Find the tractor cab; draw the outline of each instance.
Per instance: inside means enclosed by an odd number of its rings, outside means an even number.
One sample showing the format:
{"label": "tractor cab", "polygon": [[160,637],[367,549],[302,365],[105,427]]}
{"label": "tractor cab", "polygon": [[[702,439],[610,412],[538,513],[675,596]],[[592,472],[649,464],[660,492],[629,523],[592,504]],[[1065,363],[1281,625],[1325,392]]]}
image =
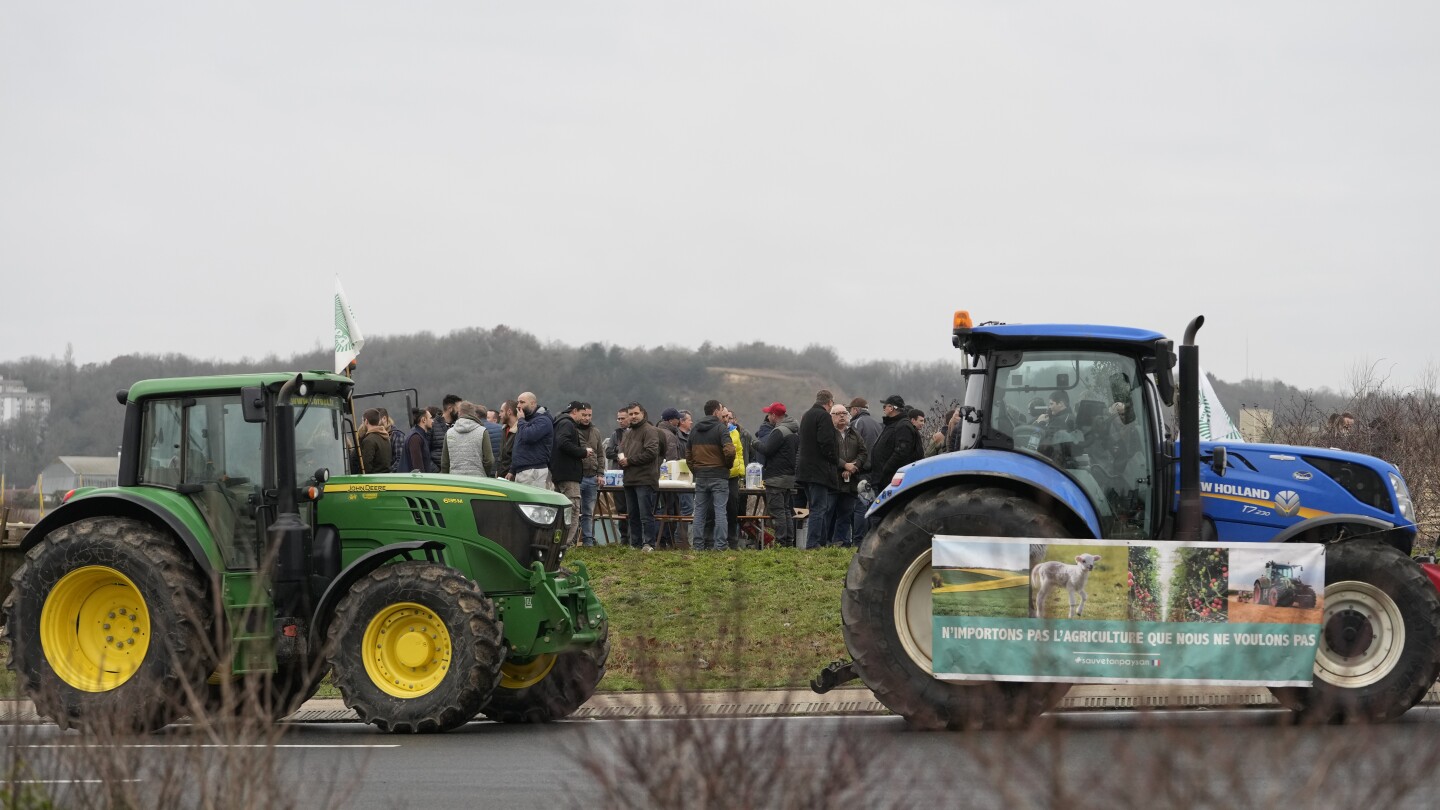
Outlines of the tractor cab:
{"label": "tractor cab", "polygon": [[1166,507],[1162,494],[1169,485],[1166,446],[1165,404],[1174,384],[1170,375],[1171,343],[1157,333],[1136,329],[1074,325],[1029,326],[969,325],[968,316],[955,325],[955,345],[963,350],[966,381],[965,427],[960,450],[992,450],[1023,455],[1034,465],[1047,465],[1074,485],[1094,507],[1101,536],[1112,538],[1149,538],[1158,536]]}
{"label": "tractor cab", "polygon": [[1267,563],[1268,575],[1273,579],[1298,579],[1303,570],[1303,566],[1270,562]]}

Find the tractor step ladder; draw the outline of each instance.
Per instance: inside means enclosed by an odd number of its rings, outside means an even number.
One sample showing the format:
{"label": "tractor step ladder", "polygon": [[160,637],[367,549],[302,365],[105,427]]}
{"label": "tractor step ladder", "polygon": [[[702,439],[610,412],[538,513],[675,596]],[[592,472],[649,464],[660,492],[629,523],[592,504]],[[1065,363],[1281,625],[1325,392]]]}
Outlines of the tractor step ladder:
{"label": "tractor step ladder", "polygon": [[223,596],[231,639],[231,674],[274,672],[274,605],[267,599],[256,599],[265,595],[257,574],[253,572],[223,574]]}

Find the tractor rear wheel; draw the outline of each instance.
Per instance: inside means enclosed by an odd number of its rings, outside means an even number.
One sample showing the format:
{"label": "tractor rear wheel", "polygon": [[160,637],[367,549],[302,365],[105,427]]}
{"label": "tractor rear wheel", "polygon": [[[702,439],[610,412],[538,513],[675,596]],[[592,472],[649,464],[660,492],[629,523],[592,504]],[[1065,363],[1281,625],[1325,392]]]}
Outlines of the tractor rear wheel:
{"label": "tractor rear wheel", "polygon": [[1419,702],[1440,672],[1440,595],[1410,558],[1390,546],[1371,541],[1348,541],[1328,546],[1325,567],[1326,581],[1320,639],[1311,687],[1270,687],[1277,700],[1307,722],[1383,722],[1395,719]]}
{"label": "tractor rear wheel", "polygon": [[1010,537],[1061,538],[1070,536],[1060,522],[1035,503],[999,488],[963,487],[926,494],[891,513],[867,537],[850,564],[842,604],[842,621],[845,639],[857,672],[884,705],[919,730],[1022,726],[1059,703],[1070,684],[1035,682],[952,683],[934,678],[932,661],[931,544],[935,534]]}
{"label": "tractor rear wheel", "polygon": [[204,696],[206,675],[214,668],[205,644],[212,621],[204,581],[170,536],[138,520],[97,516],[56,529],[32,549],[13,580],[15,587],[5,603],[11,668],[39,714],[52,718],[61,727],[146,732],[158,729],[188,713]]}
{"label": "tractor rear wheel", "polygon": [[571,715],[592,697],[603,675],[610,650],[607,627],[600,643],[580,650],[537,656],[525,661],[508,661],[502,666],[499,684],[482,711],[485,716],[496,721],[508,723],[544,723],[562,719]]}
{"label": "tractor rear wheel", "polygon": [[328,633],[327,656],[346,705],[364,721],[390,732],[441,732],[461,726],[477,714],[495,689],[504,657],[503,630],[492,601],[484,596],[477,584],[454,569],[439,564],[415,561],[383,566],[357,582],[338,605]]}
{"label": "tractor rear wheel", "polygon": [[1279,607],[1289,607],[1294,603],[1295,593],[1292,587],[1283,584],[1277,586],[1272,589],[1271,605]]}

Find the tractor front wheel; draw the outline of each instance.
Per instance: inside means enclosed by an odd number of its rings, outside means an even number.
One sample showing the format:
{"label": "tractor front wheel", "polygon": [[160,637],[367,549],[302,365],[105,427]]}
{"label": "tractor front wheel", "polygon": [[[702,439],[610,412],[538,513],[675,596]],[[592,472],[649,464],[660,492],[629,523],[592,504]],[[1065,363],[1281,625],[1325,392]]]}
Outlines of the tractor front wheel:
{"label": "tractor front wheel", "polygon": [[889,514],[862,544],[850,565],[842,602],[842,628],[857,671],[878,700],[917,729],[953,729],[1021,726],[1058,704],[1070,687],[1068,683],[1010,682],[962,684],[935,679],[933,672],[932,576],[931,553],[932,536],[939,534],[998,537],[1064,538],[1069,535],[1059,521],[1034,502],[997,488],[965,487],[925,494]]}
{"label": "tractor front wheel", "polygon": [[454,569],[439,564],[415,561],[383,566],[357,582],[339,604],[328,632],[327,655],[346,705],[357,712],[360,719],[388,732],[441,732],[463,725],[478,713],[495,688],[504,656],[503,635],[493,602],[483,595],[478,585]]}
{"label": "tractor front wheel", "polygon": [[1421,700],[1440,672],[1440,596],[1414,561],[1390,546],[1370,541],[1348,541],[1328,546],[1325,568],[1326,582],[1319,644],[1312,687],[1270,687],[1279,703],[1294,711],[1301,720],[1312,722],[1383,722],[1395,719]]}
{"label": "tractor front wheel", "polygon": [[481,712],[491,720],[508,723],[544,723],[562,719],[571,715],[592,697],[604,673],[610,649],[607,629],[600,642],[584,649],[533,657],[525,661],[508,661],[502,666],[499,684]]}
{"label": "tractor front wheel", "polygon": [[173,538],[144,523],[127,518],[96,517],[55,529],[34,547],[14,578],[14,589],[5,602],[11,668],[39,714],[52,718],[61,727],[148,732],[162,727],[188,713],[204,696],[206,677],[215,664],[205,652],[211,620],[205,586],[192,561],[180,551]]}

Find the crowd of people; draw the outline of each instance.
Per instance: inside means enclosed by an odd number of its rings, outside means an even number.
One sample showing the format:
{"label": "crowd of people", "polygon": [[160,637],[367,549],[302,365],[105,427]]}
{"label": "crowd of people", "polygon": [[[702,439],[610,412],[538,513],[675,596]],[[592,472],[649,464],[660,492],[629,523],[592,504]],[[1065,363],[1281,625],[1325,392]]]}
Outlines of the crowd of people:
{"label": "crowd of people", "polygon": [[[412,410],[408,431],[399,427],[384,408],[367,409],[360,420],[357,461],[363,474],[418,471],[502,478],[559,492],[569,498],[579,519],[571,523],[567,544],[596,545],[595,513],[607,470],[619,470],[624,498],[614,506],[626,516],[619,526],[619,541],[644,552],[660,548],[715,550],[795,545],[803,535],[803,547],[857,546],[867,529],[865,510],[901,466],[950,447],[956,421],[953,410],[930,439],[922,439],[926,416],[895,394],[883,399],[880,419],[871,414],[867,399],[857,397],[845,406],[824,389],[798,418],[780,401],[762,408],[762,419],[752,434],[718,398],[704,402],[698,422],[689,410],[667,406],[653,422],[644,405],[634,401],[617,410],[615,430],[607,437],[594,423],[591,403],[572,400],[557,417],[538,404],[535,393],[525,392],[494,410],[452,394],[438,406]],[[770,534],[759,521],[745,521],[746,475],[758,469]],[[663,465],[683,459],[693,480],[693,490],[661,487]]]}

